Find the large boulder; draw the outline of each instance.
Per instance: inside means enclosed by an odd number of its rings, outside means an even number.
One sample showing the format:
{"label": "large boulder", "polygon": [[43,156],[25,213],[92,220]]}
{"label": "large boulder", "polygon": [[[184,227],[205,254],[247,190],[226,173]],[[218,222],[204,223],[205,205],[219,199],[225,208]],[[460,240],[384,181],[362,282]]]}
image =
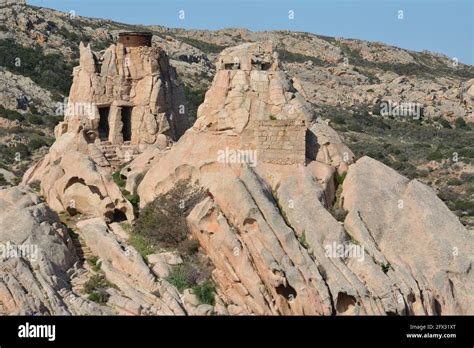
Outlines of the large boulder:
{"label": "large boulder", "polygon": [[2,228],[0,232],[0,314],[69,314],[69,310],[62,300],[59,291],[68,287],[68,277],[66,272],[77,260],[70,237],[65,226],[60,223],[57,215],[28,187],[18,186],[0,191],[0,224]]}
{"label": "large boulder", "polygon": [[385,165],[366,156],[350,167],[343,185],[343,205],[349,212],[344,225],[359,242],[372,244],[374,253],[382,253],[397,277],[405,277],[414,295],[409,298],[411,307],[419,309],[419,314],[472,314],[474,310],[474,275],[471,270],[473,262],[474,248],[474,238],[458,219],[436,195],[433,190],[416,180],[409,180]]}
{"label": "large boulder", "polygon": [[307,145],[307,156],[312,159],[329,165],[337,169],[338,173],[341,174],[347,171],[348,165],[354,162],[355,157],[351,150],[345,145],[336,131],[320,119],[317,119],[308,130],[306,139]]}
{"label": "large boulder", "polygon": [[122,220],[126,219],[134,220],[133,207],[130,202],[126,200],[108,172],[97,164],[92,158],[77,150],[78,145],[71,133],[65,133],[52,147],[49,154],[24,174],[23,184],[30,184],[34,182],[40,182],[41,192],[45,197],[50,207],[57,212],[66,212],[72,215],[79,213],[89,216],[101,216],[109,220]]}

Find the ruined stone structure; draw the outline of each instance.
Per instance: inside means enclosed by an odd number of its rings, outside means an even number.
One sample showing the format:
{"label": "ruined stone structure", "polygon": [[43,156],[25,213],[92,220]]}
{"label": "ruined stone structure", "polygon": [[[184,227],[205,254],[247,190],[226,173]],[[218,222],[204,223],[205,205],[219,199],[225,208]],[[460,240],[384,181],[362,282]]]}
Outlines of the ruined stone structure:
{"label": "ruined stone structure", "polygon": [[[81,127],[88,142],[97,145],[111,167],[116,167],[130,160],[151,144],[159,144],[165,148],[170,141],[175,141],[183,134],[187,127],[187,120],[184,95],[183,90],[165,52],[160,47],[151,47],[151,33],[122,33],[117,45],[112,45],[103,53],[93,52],[90,46],[80,45],[80,65],[74,69],[74,74],[65,120],[58,128],[57,137],[66,132],[75,132]],[[100,165],[105,161],[97,160]]]}
{"label": "ruined stone structure", "polygon": [[258,160],[281,164],[305,164],[305,137],[306,125],[315,118],[309,105],[297,90],[281,67],[277,52],[273,52],[272,42],[263,43],[249,43],[226,49],[220,55],[217,64],[217,72],[211,88],[206,95],[205,102],[198,108],[198,118],[193,129],[215,132],[221,134],[234,135],[241,139],[239,148],[257,150]]}
{"label": "ruined stone structure", "polygon": [[259,156],[259,160],[267,163],[280,164],[305,164],[306,140],[305,141],[306,127],[304,121],[284,120],[270,120],[268,121],[260,121],[256,130],[256,135],[257,149]]}

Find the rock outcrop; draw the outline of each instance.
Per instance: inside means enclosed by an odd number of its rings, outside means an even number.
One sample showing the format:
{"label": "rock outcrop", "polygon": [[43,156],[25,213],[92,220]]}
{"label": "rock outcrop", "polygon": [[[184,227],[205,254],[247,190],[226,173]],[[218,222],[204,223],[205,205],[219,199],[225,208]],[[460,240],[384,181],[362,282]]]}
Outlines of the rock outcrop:
{"label": "rock outcrop", "polygon": [[59,213],[66,212],[72,215],[79,213],[88,216],[104,216],[107,220],[128,219],[133,220],[133,207],[124,197],[107,170],[93,160],[95,151],[98,151],[95,144],[88,144],[80,130],[78,134],[68,132],[59,137],[50,149],[49,153],[39,162],[25,173],[23,181],[26,185],[36,182],[40,183],[41,192],[52,209]]}
{"label": "rock outcrop", "polygon": [[[216,76],[199,110],[197,122],[173,145],[173,137],[165,132],[157,135],[142,154],[131,160],[121,171],[127,191],[139,196],[141,209],[185,180],[208,194],[191,208],[186,218],[189,233],[213,264],[212,278],[216,286],[215,305],[201,304],[190,288],[180,292],[164,279],[181,260],[174,252],[150,255],[149,266],[128,242],[128,236],[114,220],[133,219],[133,208],[111,178],[100,149],[100,125],[93,126],[100,116],[86,125],[75,114],[57,128],[58,139],[47,156],[24,176],[24,183],[41,182],[41,190],[51,208],[57,211],[79,212],[88,217],[77,223],[78,233],[101,263],[101,272],[116,286],[106,290],[109,296],[105,310],[117,314],[169,314],[346,315],[373,314],[377,315],[472,314],[474,282],[472,270],[473,239],[458,220],[430,189],[417,181],[410,181],[386,166],[366,156],[354,163],[354,155],[333,129],[314,115],[300,84],[290,79],[283,70],[270,43],[254,43],[228,48],[219,56]],[[95,75],[97,59],[88,48],[82,46],[81,65],[77,70],[73,91],[79,91],[82,84],[94,86],[90,92],[109,88],[107,71],[116,71],[113,65],[121,51],[117,47],[109,48],[104,55],[100,75]],[[51,308],[59,313],[77,312],[70,304]],[[59,295],[75,297],[74,289],[67,289],[67,280]],[[94,92],[83,99],[107,98],[111,95]],[[131,139],[142,139],[144,124]],[[107,142],[124,141],[114,137],[110,132]],[[336,209],[347,211],[343,217],[335,213]]]}
{"label": "rock outcrop", "polygon": [[128,140],[132,145],[151,144],[156,142],[158,134],[164,134],[176,141],[187,128],[186,108],[183,91],[174,69],[170,67],[167,55],[161,48],[144,46],[134,47],[125,47],[122,43],[116,45],[112,45],[101,55],[92,51],[90,46],[80,45],[80,65],[74,69],[74,77],[64,123],[60,126],[61,132],[73,131],[82,126],[92,139],[107,140],[114,144],[120,144]]}
{"label": "rock outcrop", "polygon": [[281,68],[277,53],[273,51],[271,42],[265,43],[250,43],[226,49],[220,55],[217,64],[216,75],[203,103],[198,110],[197,120],[193,127],[198,130],[216,131],[228,134],[241,134],[246,129],[252,133],[258,121],[273,120],[292,120],[311,121],[313,116],[310,106],[296,90]]}
{"label": "rock outcrop", "polygon": [[[168,57],[161,48],[145,46],[127,47],[121,43],[111,46],[101,55],[80,43],[80,65],[74,69],[74,77],[64,121],[55,128],[56,141],[47,156],[25,173],[23,183],[30,184],[36,181],[40,183],[42,193],[52,208],[58,212],[80,213],[89,217],[102,216],[108,221],[124,219],[133,220],[133,207],[125,198],[110,176],[111,172],[120,168],[149,147],[154,146],[164,151],[181,136],[187,127],[186,107],[182,88],[174,70],[169,65]],[[127,187],[132,193],[136,191],[137,183],[133,186],[130,179]],[[142,176],[137,175],[134,180],[140,180]],[[131,178],[134,172],[126,174]]]}
{"label": "rock outcrop", "polygon": [[75,314],[105,314],[93,303],[83,299],[81,307],[76,302],[76,310],[69,306],[63,298],[63,294],[70,291],[68,270],[74,265],[77,260],[71,238],[65,226],[60,223],[57,215],[30,189],[26,187],[19,186],[0,191],[0,223],[2,227],[0,235],[1,256],[0,269],[0,314],[32,315]]}
{"label": "rock outcrop", "polygon": [[[381,263],[389,263],[391,270],[386,274],[395,281],[402,279],[409,291],[405,296],[409,301],[407,305],[416,314],[468,314],[474,312],[474,274],[472,270],[474,250],[474,238],[430,188],[415,180],[410,181],[390,168],[368,157],[364,157],[350,167],[343,185],[342,199],[344,208],[349,212],[344,224],[347,231],[360,243],[367,246],[367,253]],[[382,255],[387,261],[378,258]]]}
{"label": "rock outcrop", "polygon": [[103,220],[98,218],[80,221],[77,225],[81,234],[92,251],[101,261],[101,267],[107,278],[121,290],[112,294],[111,303],[112,307],[118,307],[119,311],[125,314],[144,315],[181,315],[186,313],[176,289],[164,280],[157,280],[140,255],[135,249],[125,244],[118,239]]}
{"label": "rock outcrop", "polygon": [[[30,106],[37,108],[38,112],[52,114],[56,113],[56,103],[53,101],[51,92],[39,86],[29,78],[21,75],[15,74],[0,66],[0,104],[6,109],[17,110],[20,112],[26,112]],[[33,96],[42,102],[37,105],[33,99]]]}
{"label": "rock outcrop", "polygon": [[[169,152],[155,162],[138,187],[142,207],[170,189],[179,180],[188,180],[208,190],[210,196],[196,205],[187,218],[190,230],[215,265],[212,275],[218,287],[218,296],[228,314],[416,314],[471,313],[469,293],[473,283],[470,268],[472,252],[462,246],[458,260],[446,256],[439,264],[444,271],[436,271],[435,263],[427,279],[423,273],[425,263],[434,262],[435,251],[423,252],[420,257],[413,257],[425,244],[413,245],[409,242],[409,224],[413,223],[420,237],[425,236],[435,240],[438,233],[426,218],[421,225],[412,213],[415,209],[407,209],[405,215],[396,215],[397,223],[388,229],[380,228],[379,224],[391,224],[388,215],[375,209],[387,203],[383,197],[399,185],[401,189],[407,180],[376,161],[365,158],[353,165],[354,156],[332,129],[320,121],[315,122],[305,110],[305,102],[296,90],[291,93],[291,82],[278,67],[276,55],[264,44],[245,45],[223,51],[219,58],[220,68],[202,106],[196,123]],[[296,120],[307,123],[305,164],[283,164],[261,161],[262,149],[254,146],[256,126],[263,122]],[[449,248],[467,241],[467,232],[452,213],[421,183],[413,183],[412,197],[423,193],[431,203],[425,207],[419,201],[417,210],[427,209],[445,222],[444,234],[456,234],[454,244],[437,241],[444,246],[443,256]],[[343,224],[328,212],[335,199],[335,172],[349,172],[342,191],[343,207],[350,211]],[[283,112],[293,101],[299,104],[297,116]],[[394,251],[385,251],[390,242],[397,243],[398,238],[407,240]],[[372,226],[362,223],[364,209],[373,217]],[[356,183],[357,172],[364,166],[370,175],[362,175],[360,184]],[[386,235],[384,247],[377,245],[379,235]],[[243,151],[255,149],[255,156]],[[275,102],[277,94],[285,97]],[[451,270],[455,275],[447,276]]]}
{"label": "rock outcrop", "polygon": [[108,295],[107,306],[90,301],[84,291],[84,281],[93,276],[81,263],[76,252],[76,245],[66,227],[60,222],[56,213],[28,187],[19,186],[0,191],[0,222],[2,229],[0,236],[0,314],[33,315],[107,315],[115,314],[130,315],[174,315],[187,313],[176,289],[164,280],[158,281],[135,249],[124,244],[106,224],[101,218],[80,221],[77,225],[78,231],[94,255],[99,258],[101,271],[114,286],[107,289]]}

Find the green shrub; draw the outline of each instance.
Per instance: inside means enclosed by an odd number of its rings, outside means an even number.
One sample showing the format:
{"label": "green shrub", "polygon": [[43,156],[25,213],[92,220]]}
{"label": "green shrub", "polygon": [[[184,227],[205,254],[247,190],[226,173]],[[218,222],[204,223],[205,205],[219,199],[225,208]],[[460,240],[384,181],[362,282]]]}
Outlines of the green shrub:
{"label": "green shrub", "polygon": [[318,58],[319,57],[310,56],[298,53],[291,52],[284,49],[278,49],[277,51],[280,60],[285,62],[294,63],[304,63],[308,61],[312,61],[314,65],[319,66],[325,66],[325,62]]}
{"label": "green shrub", "polygon": [[133,206],[138,207],[140,200],[139,196],[136,194],[132,194],[126,190],[123,190],[122,192],[124,196]]}
{"label": "green shrub", "polygon": [[458,117],[457,119],[456,117],[455,124],[456,128],[461,129],[469,129],[469,127],[465,121],[462,117]]}
{"label": "green shrub", "polygon": [[357,124],[351,124],[348,126],[348,130],[356,132],[363,132],[363,127],[360,125],[356,123]]}
{"label": "green shrub", "polygon": [[43,117],[35,114],[31,114],[27,115],[27,121],[31,124],[37,125],[41,125],[45,123],[44,122]]}
{"label": "green shrub", "polygon": [[139,202],[140,200],[138,195],[136,194],[131,194],[128,190],[124,189],[126,184],[126,179],[119,171],[112,173],[112,177],[114,181],[119,187],[121,191],[124,196],[134,207],[138,208]]}
{"label": "green shrub", "polygon": [[32,138],[28,144],[28,148],[33,151],[45,146],[49,146],[48,142],[41,138]]}
{"label": "green shrub", "polygon": [[99,262],[98,257],[94,256],[92,256],[86,260],[87,262],[91,267],[93,271],[98,272],[100,271],[101,267],[101,262]]}
{"label": "green shrub", "polygon": [[44,121],[44,124],[50,129],[55,129],[53,128],[63,120],[63,116],[47,115],[46,115],[42,117]]}
{"label": "green shrub", "polygon": [[5,179],[4,175],[0,173],[0,186],[4,186],[9,184],[7,180]]}
{"label": "green shrub", "polygon": [[454,206],[455,210],[458,210],[467,212],[468,215],[474,215],[474,201],[469,201],[461,199],[458,199],[454,201]]}
{"label": "green shrub", "polygon": [[338,185],[342,185],[346,177],[347,173],[348,172],[345,172],[341,174],[337,174],[336,179],[336,181]]}
{"label": "green shrub", "polygon": [[333,115],[332,121],[336,124],[341,125],[346,123],[345,118],[344,116],[340,115],[335,115],[334,117]]}
{"label": "green shrub", "polygon": [[[72,81],[72,71],[74,64],[73,62],[68,62],[62,55],[54,53],[48,55],[44,50],[42,46],[38,44],[32,48],[19,45],[16,41],[8,39],[6,40],[0,40],[0,51],[2,55],[0,59],[0,65],[4,66],[11,71],[29,77],[40,86],[51,91],[59,92],[64,95],[68,94]],[[16,65],[17,57],[21,57],[21,66]]]}
{"label": "green shrub", "polygon": [[215,286],[211,281],[207,281],[203,283],[204,284],[194,286],[192,289],[193,290],[193,294],[197,297],[201,304],[205,304],[214,305],[215,303]]}
{"label": "green shrub", "polygon": [[28,146],[22,143],[17,143],[14,147],[10,147],[10,152],[12,156],[16,156],[16,154],[20,154],[20,160],[24,160],[26,158],[31,154],[29,149]]}
{"label": "green shrub", "polygon": [[443,128],[447,129],[451,129],[452,128],[451,125],[448,120],[447,120],[443,118],[442,117],[439,121],[439,122]]}
{"label": "green shrub", "polygon": [[310,248],[309,247],[309,244],[307,242],[305,233],[303,230],[303,232],[298,238],[299,243],[306,249]]}
{"label": "green shrub", "polygon": [[463,184],[464,183],[460,180],[456,178],[450,178],[449,180],[448,178],[447,184],[451,186],[459,186]]}
{"label": "green shrub", "polygon": [[221,46],[200,40],[187,37],[180,36],[176,38],[185,43],[197,48],[203,52],[208,54],[211,53],[220,53],[224,48],[225,50],[225,46]]}
{"label": "green shrub", "polygon": [[7,133],[14,134],[23,134],[27,131],[22,127],[20,126],[16,126],[12,127],[7,130],[9,132]]}
{"label": "green shrub", "polygon": [[146,205],[140,214],[136,222],[135,229],[136,233],[145,236],[150,239],[165,244],[163,245],[176,247],[181,242],[186,239],[188,232],[186,218],[196,204],[203,200],[207,195],[201,188],[193,186],[188,182],[181,180],[168,192],[159,196],[152,202]]}
{"label": "green shrub", "polygon": [[184,256],[189,255],[195,255],[199,250],[200,245],[198,240],[192,239],[186,239],[178,246],[178,250],[180,254]]}
{"label": "green shrub", "polygon": [[106,303],[108,300],[109,296],[106,292],[102,291],[93,291],[93,292],[89,294],[87,298],[91,301],[98,303]]}
{"label": "green shrub", "polygon": [[147,255],[154,253],[156,250],[153,244],[149,239],[142,235],[134,233],[130,237],[128,241],[128,243],[138,251],[142,257],[146,260]]}
{"label": "green shrub", "polygon": [[0,117],[13,121],[16,120],[20,122],[24,120],[25,119],[23,115],[18,112],[14,110],[5,109],[1,104],[0,106]]}
{"label": "green shrub", "polygon": [[88,299],[92,301],[100,303],[104,303],[108,301],[109,296],[106,290],[107,288],[116,287],[116,286],[108,281],[103,274],[94,274],[84,285],[84,292],[88,294]]}
{"label": "green shrub", "polygon": [[381,266],[383,272],[386,273],[391,269],[391,265],[388,261],[386,264],[382,263]]}
{"label": "green shrub", "polygon": [[39,192],[40,192],[41,188],[41,182],[38,180],[34,180],[36,181],[33,181],[29,183],[29,187],[33,189],[34,191]]}
{"label": "green shrub", "polygon": [[463,157],[472,158],[474,158],[474,148],[464,148],[459,151],[459,155]]}
{"label": "green shrub", "polygon": [[120,188],[124,188],[126,184],[126,181],[124,176],[120,174],[120,171],[119,171],[112,173],[112,177],[114,181]]}
{"label": "green shrub", "polygon": [[427,156],[427,160],[430,161],[439,161],[444,158],[443,154],[437,148],[437,150],[431,153]]}
{"label": "green shrub", "polygon": [[196,88],[196,86],[187,86],[185,83],[184,88],[184,92],[186,99],[187,111],[188,121],[189,125],[193,125],[197,118],[197,111],[199,106],[203,103],[205,96],[206,90],[201,88]]}
{"label": "green shrub", "polygon": [[168,282],[176,287],[180,291],[184,290],[184,289],[193,287],[196,283],[199,276],[198,270],[191,265],[187,264],[177,265],[177,266],[173,267],[168,277],[166,278]]}

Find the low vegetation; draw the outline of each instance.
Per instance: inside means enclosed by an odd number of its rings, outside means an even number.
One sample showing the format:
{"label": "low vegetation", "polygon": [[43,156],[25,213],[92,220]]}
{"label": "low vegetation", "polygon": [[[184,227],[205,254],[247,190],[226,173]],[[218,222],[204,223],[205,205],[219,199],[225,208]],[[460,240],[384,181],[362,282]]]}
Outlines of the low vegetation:
{"label": "low vegetation", "polygon": [[197,118],[197,111],[199,106],[203,103],[205,96],[206,91],[207,90],[190,86],[184,84],[184,91],[186,99],[187,108],[188,124],[193,125]]}
{"label": "low vegetation", "polygon": [[119,187],[124,197],[137,209],[140,201],[139,197],[137,194],[133,194],[129,192],[129,191],[125,189],[126,182],[126,178],[120,174],[120,171],[119,171],[112,173],[112,177],[114,181]]}
{"label": "low vegetation", "polygon": [[227,47],[223,46],[222,46],[192,38],[181,36],[177,36],[176,39],[197,48],[203,52],[207,54],[217,54],[221,52],[221,51]]}
{"label": "low vegetation", "polygon": [[[326,106],[318,106],[320,115],[331,120],[331,125],[342,136],[344,141],[354,153],[357,158],[367,155],[384,163],[411,179],[418,179],[435,189],[451,210],[455,212],[464,224],[474,226],[474,212],[468,203],[474,201],[474,190],[471,183],[472,179],[467,178],[466,173],[461,177],[462,173],[461,169],[463,165],[474,165],[474,132],[468,124],[465,128],[462,122],[458,121],[452,126],[447,127],[441,119],[432,120],[422,119],[418,121],[410,119],[400,119],[369,115],[370,108],[366,105],[359,105],[352,109],[353,113],[338,107]],[[332,213],[339,220],[343,220],[344,214],[333,209]],[[448,188],[453,191],[453,195],[446,194]],[[340,184],[340,178],[336,179]]]}
{"label": "low vegetation", "polygon": [[159,196],[152,202],[146,205],[140,213],[135,226],[135,232],[165,247],[178,247],[180,243],[187,239],[188,231],[186,218],[196,204],[203,200],[208,194],[198,186],[194,185],[187,181],[181,180],[175,184],[173,188],[166,193]]}
{"label": "low vegetation", "polygon": [[100,303],[104,303],[108,301],[109,295],[106,290],[107,288],[116,287],[106,279],[104,275],[99,273],[100,274],[94,274],[84,285],[84,292],[88,294],[88,299],[95,302]]}
{"label": "low vegetation", "polygon": [[54,53],[50,54],[46,53],[38,43],[34,48],[24,47],[20,45],[15,41],[11,40],[0,40],[0,50],[2,54],[0,61],[0,65],[4,66],[14,73],[29,77],[40,86],[53,92],[57,92],[58,98],[60,98],[58,94],[67,95],[69,91],[72,81],[72,70],[75,63],[66,61],[63,56]]}
{"label": "low vegetation", "polygon": [[193,294],[197,297],[201,304],[205,304],[214,305],[215,303],[215,293],[216,291],[214,283],[209,280],[199,285],[197,285],[192,288],[193,292]]}
{"label": "low vegetation", "polygon": [[190,288],[197,285],[197,281],[199,277],[199,272],[197,268],[192,265],[188,264],[184,264],[182,265],[178,265],[173,267],[170,274],[167,278],[168,282],[176,287],[179,291],[183,291],[185,289]]}
{"label": "low vegetation", "polygon": [[153,242],[153,241],[142,235],[134,233],[133,232],[129,238],[128,243],[137,250],[142,257],[146,260],[147,260],[147,255],[153,254],[158,250]]}
{"label": "low vegetation", "polygon": [[279,57],[279,59],[285,62],[292,63],[304,63],[310,61],[315,65],[318,66],[325,66],[326,64],[325,62],[318,58],[313,56],[308,56],[303,54],[291,52],[285,49],[279,49],[277,50]]}

